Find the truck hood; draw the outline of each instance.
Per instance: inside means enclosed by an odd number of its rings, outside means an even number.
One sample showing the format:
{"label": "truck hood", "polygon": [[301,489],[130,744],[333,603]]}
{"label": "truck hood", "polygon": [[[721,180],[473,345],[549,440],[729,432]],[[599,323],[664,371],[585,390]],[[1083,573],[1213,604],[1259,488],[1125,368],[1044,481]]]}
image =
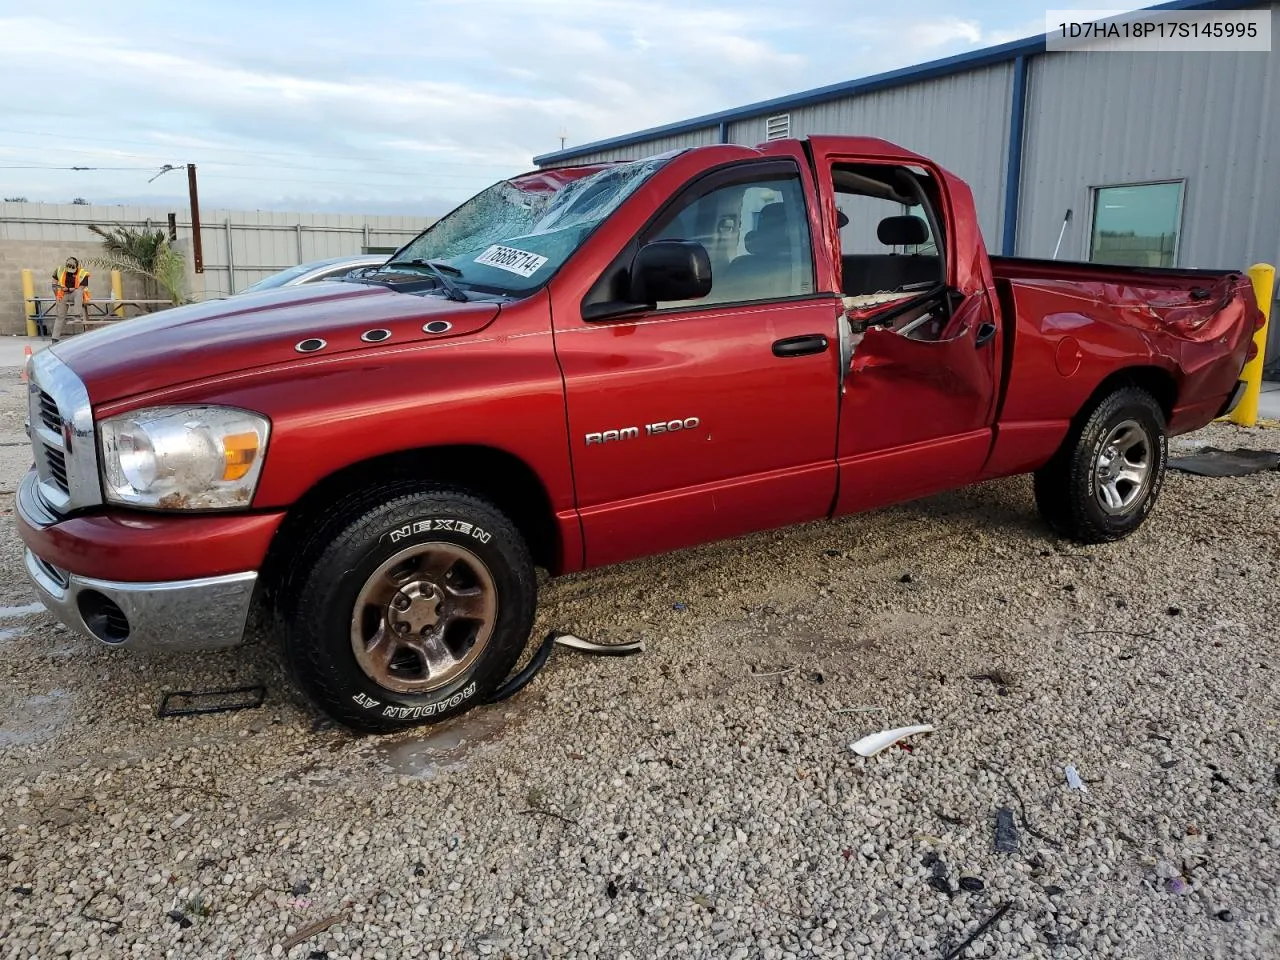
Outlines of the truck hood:
{"label": "truck hood", "polygon": [[[99,404],[215,376],[288,362],[306,362],[322,357],[466,335],[486,327],[498,314],[500,305],[490,302],[461,303],[437,297],[395,292],[385,287],[323,282],[180,307],[113,324],[61,343],[52,349],[84,381],[92,403]],[[390,330],[391,336],[374,343],[360,338],[372,330]],[[442,319],[451,325],[443,332],[427,333],[423,326]],[[303,353],[297,346],[305,340],[325,341],[321,348]]]}

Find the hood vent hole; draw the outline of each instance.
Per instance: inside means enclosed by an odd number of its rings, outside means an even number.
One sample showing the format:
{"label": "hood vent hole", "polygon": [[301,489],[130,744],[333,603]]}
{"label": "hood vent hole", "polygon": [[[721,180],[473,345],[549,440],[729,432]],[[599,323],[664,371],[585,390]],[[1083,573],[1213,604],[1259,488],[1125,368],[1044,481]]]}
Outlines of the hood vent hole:
{"label": "hood vent hole", "polygon": [[442,320],[435,320],[427,323],[423,326],[423,330],[428,333],[437,334],[441,334],[449,331],[453,326],[450,322]]}
{"label": "hood vent hole", "polygon": [[362,341],[370,343],[377,343],[382,342],[391,338],[392,332],[386,329],[374,329],[365,332],[361,336]]}
{"label": "hood vent hole", "polygon": [[296,351],[302,353],[308,353],[317,351],[324,348],[327,345],[325,340],[318,338],[309,338],[299,342],[295,347]]}

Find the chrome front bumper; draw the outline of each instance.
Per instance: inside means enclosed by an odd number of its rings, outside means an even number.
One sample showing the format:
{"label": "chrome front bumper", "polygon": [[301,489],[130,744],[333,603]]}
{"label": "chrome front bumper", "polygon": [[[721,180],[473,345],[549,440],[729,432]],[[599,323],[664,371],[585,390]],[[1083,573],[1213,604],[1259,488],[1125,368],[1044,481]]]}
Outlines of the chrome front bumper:
{"label": "chrome front bumper", "polygon": [[44,605],[67,626],[110,645],[134,648],[181,650],[211,650],[235,646],[242,642],[257,577],[256,571],[193,580],[140,583],[106,581],[69,574],[50,565],[26,549],[26,570]]}
{"label": "chrome front bumper", "polygon": [[[190,651],[221,649],[239,644],[243,639],[258,574],[253,571],[191,580],[148,582],[118,582],[80,576],[58,568],[27,548],[25,552],[26,571],[43,604],[68,627],[110,645],[144,649],[186,650]],[[34,474],[27,474],[15,499],[19,514],[28,527],[48,527],[55,518],[44,510],[35,491]]]}

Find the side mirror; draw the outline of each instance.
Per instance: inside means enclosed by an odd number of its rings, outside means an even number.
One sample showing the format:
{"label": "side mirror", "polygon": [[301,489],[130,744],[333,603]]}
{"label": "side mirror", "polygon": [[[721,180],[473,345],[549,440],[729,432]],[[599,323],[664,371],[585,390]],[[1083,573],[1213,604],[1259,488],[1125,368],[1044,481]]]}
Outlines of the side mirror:
{"label": "side mirror", "polygon": [[629,299],[633,303],[654,305],[655,303],[696,299],[707,296],[712,288],[712,274],[710,260],[706,250],[699,242],[680,240],[657,240],[644,245],[636,254],[631,268]]}

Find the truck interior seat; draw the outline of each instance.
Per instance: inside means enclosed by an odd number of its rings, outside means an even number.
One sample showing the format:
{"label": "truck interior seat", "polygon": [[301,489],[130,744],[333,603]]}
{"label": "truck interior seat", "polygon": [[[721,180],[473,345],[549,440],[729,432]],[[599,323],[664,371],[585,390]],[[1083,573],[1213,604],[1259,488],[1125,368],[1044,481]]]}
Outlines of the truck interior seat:
{"label": "truck interior seat", "polygon": [[747,253],[732,260],[722,273],[724,283],[742,292],[745,298],[768,298],[790,288],[793,262],[789,224],[785,204],[776,202],[767,204],[760,209],[755,228],[747,233],[743,239]]}
{"label": "truck interior seat", "polygon": [[[844,293],[851,296],[897,290],[906,285],[943,279],[941,258],[935,254],[903,253],[890,252],[886,254],[852,255],[842,257],[842,284]],[[926,243],[929,237],[927,224],[922,218],[909,215],[886,217],[877,226],[877,239],[886,246],[916,246]]]}

